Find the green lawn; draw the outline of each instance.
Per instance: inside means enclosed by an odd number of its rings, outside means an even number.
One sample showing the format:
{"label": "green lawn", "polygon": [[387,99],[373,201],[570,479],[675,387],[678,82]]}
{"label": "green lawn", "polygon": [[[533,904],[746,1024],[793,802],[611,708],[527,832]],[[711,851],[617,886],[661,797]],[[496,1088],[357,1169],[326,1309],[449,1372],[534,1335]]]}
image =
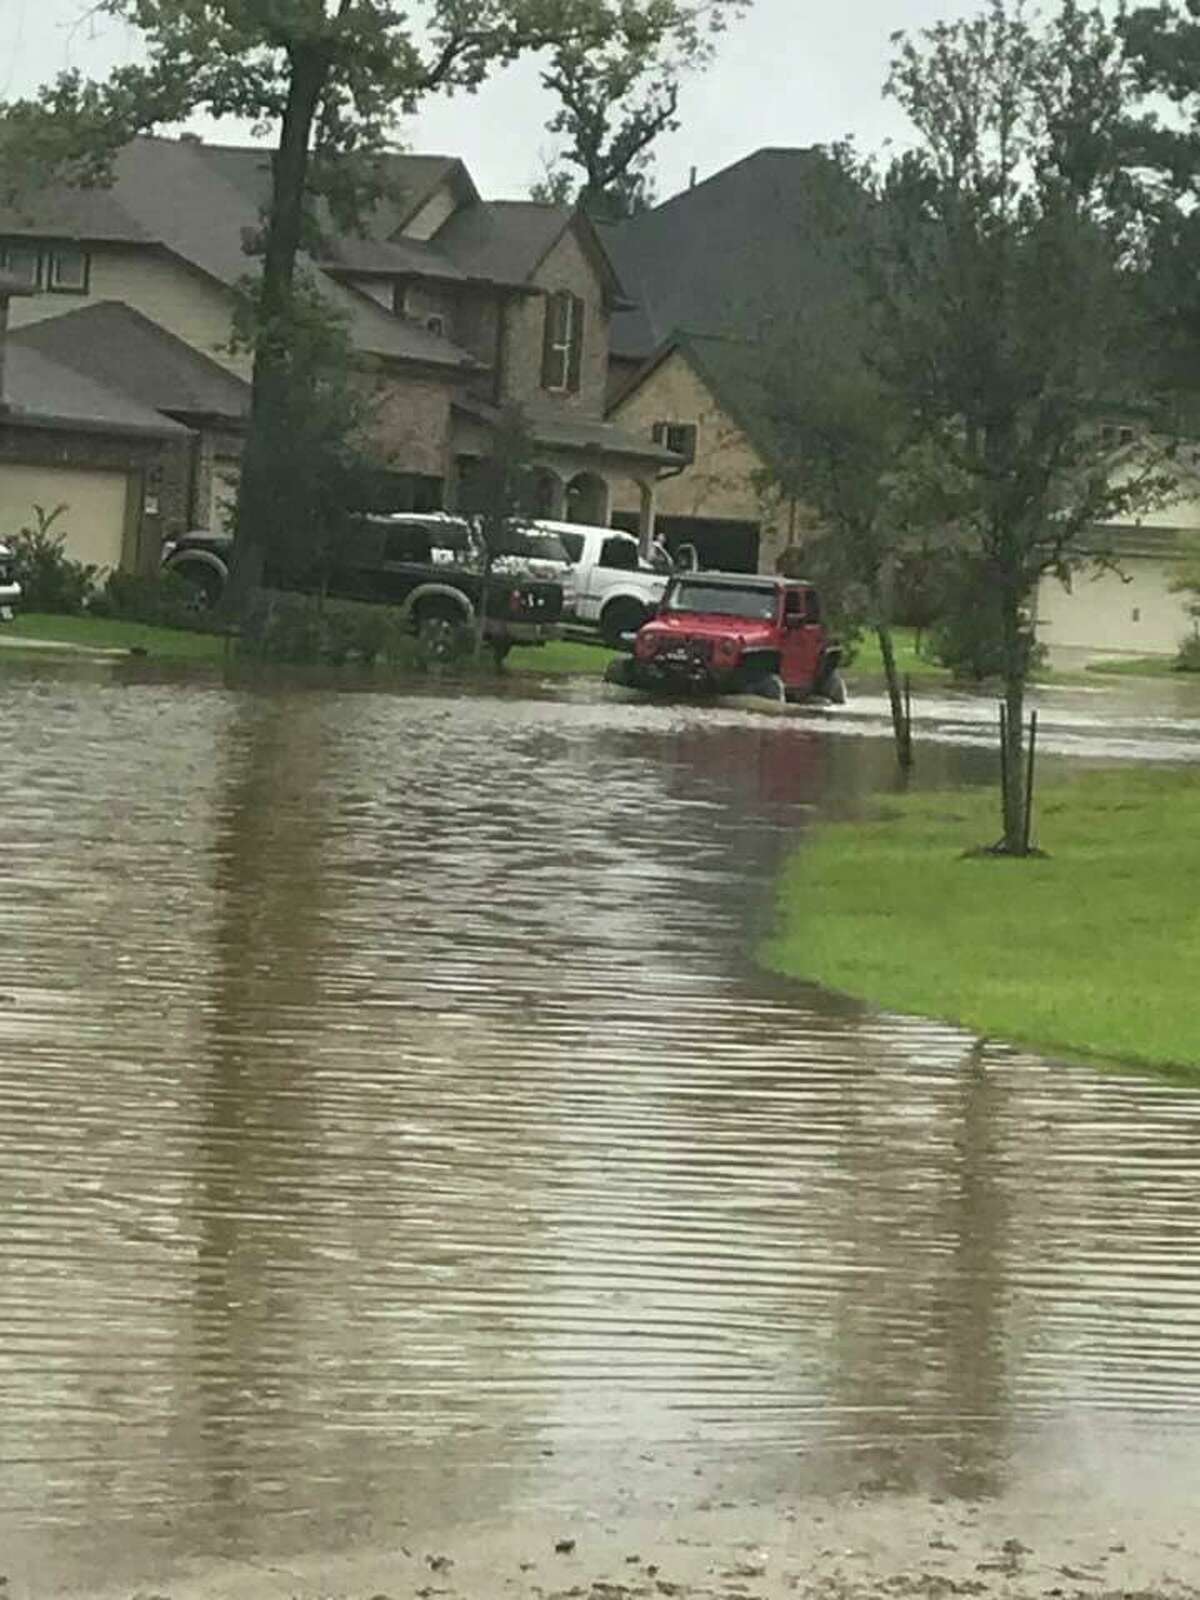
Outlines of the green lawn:
{"label": "green lawn", "polygon": [[[897,666],[902,678],[906,675],[910,676],[914,684],[948,683],[952,681],[949,670],[925,659],[917,654],[915,629],[898,627],[892,630]],[[873,630],[862,634],[853,662],[845,669],[844,675],[851,684],[863,678],[883,676],[884,668],[877,637]]]}
{"label": "green lawn", "polygon": [[[1086,670],[1089,674],[1120,676],[1173,676],[1177,673],[1174,656],[1153,656],[1149,657],[1127,657],[1113,658],[1089,663]],[[1177,674],[1186,681],[1192,674]]]}
{"label": "green lawn", "polygon": [[525,674],[565,675],[580,674],[602,675],[607,663],[619,653],[602,646],[568,640],[557,640],[542,646],[514,647],[507,658],[506,666],[509,671]]}
{"label": "green lawn", "polygon": [[948,792],[893,801],[876,821],[824,825],[794,854],[780,887],[780,931],[764,948],[763,958],[773,969],[855,995],[878,1007],[963,1023],[974,1031],[1049,1049],[1189,1070],[1200,1070],[1200,1010],[1195,1001],[1200,952],[1200,774],[1124,770],[1086,776],[1043,792],[1037,806],[1036,837],[1050,859],[965,858],[962,852],[998,836],[996,796],[990,792]]}
{"label": "green lawn", "polygon": [[11,624],[0,624],[0,637],[109,650],[144,650],[148,656],[158,659],[209,661],[222,659],[225,647],[224,639],[215,635],[99,618],[19,612]]}

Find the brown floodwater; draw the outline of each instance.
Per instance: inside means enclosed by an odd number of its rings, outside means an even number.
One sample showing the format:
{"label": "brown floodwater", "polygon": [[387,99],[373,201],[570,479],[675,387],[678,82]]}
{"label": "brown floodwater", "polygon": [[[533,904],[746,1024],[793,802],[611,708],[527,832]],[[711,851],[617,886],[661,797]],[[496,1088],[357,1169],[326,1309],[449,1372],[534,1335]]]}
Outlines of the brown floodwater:
{"label": "brown floodwater", "polygon": [[[35,1587],[170,1563],[385,1540],[430,1505],[444,1518],[664,1494],[717,1466],[727,1484],[760,1497],[849,1487],[979,1498],[1055,1470],[1112,1491],[1143,1462],[1171,1462],[1161,1492],[1190,1496],[1200,1468],[1200,1090],[1023,1055],[938,1024],[882,1015],[757,970],[752,947],[770,922],[773,876],[815,812],[855,810],[893,782],[871,701],[841,721],[637,705],[593,684],[465,695],[163,680],[144,668],[31,663],[0,660],[0,1563]],[[937,706],[922,753],[922,782],[983,782],[992,758],[967,702]],[[1068,697],[1047,710],[1047,748],[1103,756],[1115,722]],[[1200,749],[1185,706],[1146,735],[1170,759]]]}

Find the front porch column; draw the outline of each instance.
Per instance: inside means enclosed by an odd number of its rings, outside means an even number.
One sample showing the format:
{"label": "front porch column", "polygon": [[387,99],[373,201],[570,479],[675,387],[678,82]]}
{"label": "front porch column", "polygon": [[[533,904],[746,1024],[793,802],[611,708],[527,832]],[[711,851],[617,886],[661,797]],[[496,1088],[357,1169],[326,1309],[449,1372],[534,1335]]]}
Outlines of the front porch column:
{"label": "front porch column", "polygon": [[639,541],[639,552],[643,559],[650,560],[655,534],[656,512],[656,485],[654,481],[638,480],[640,500],[638,533]]}
{"label": "front porch column", "polygon": [[547,501],[549,508],[546,514],[548,520],[564,521],[566,517],[567,486],[563,477],[556,471],[548,467],[542,469],[546,474],[544,483]]}

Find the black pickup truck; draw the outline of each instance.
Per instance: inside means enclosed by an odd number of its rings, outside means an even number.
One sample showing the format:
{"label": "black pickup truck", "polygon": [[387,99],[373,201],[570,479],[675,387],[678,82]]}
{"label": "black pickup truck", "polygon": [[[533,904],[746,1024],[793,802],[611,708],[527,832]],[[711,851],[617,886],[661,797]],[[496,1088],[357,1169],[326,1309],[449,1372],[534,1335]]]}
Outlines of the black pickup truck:
{"label": "black pickup truck", "polygon": [[[340,598],[394,605],[405,615],[431,655],[449,657],[461,647],[476,622],[484,589],[483,565],[465,522],[450,516],[363,515],[355,518],[329,567],[327,593]],[[508,572],[489,575],[483,634],[499,660],[513,644],[540,644],[558,636],[563,594],[559,583]],[[164,545],[163,566],[191,584],[199,606],[216,604],[228,578],[232,541],[230,536],[199,531]]]}

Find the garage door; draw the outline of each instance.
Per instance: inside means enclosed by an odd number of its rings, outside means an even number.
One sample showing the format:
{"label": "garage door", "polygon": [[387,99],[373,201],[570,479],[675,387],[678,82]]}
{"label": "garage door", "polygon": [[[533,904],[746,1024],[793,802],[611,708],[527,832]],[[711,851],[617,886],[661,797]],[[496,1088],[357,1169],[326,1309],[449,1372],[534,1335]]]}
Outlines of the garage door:
{"label": "garage door", "polygon": [[1045,576],[1038,594],[1037,629],[1038,639],[1046,645],[1080,647],[1113,653],[1174,654],[1183,638],[1193,630],[1182,597],[1170,588],[1178,569],[1173,564],[1150,558],[1124,557],[1121,576],[1109,570],[1075,573],[1069,592],[1056,577]]}
{"label": "garage door", "polygon": [[34,505],[41,505],[48,514],[60,505],[67,507],[53,525],[56,531],[66,533],[66,551],[73,559],[113,569],[120,564],[123,544],[128,486],[127,475],[119,472],[98,472],[51,467],[35,467],[0,463],[0,533],[11,533],[34,524]]}

